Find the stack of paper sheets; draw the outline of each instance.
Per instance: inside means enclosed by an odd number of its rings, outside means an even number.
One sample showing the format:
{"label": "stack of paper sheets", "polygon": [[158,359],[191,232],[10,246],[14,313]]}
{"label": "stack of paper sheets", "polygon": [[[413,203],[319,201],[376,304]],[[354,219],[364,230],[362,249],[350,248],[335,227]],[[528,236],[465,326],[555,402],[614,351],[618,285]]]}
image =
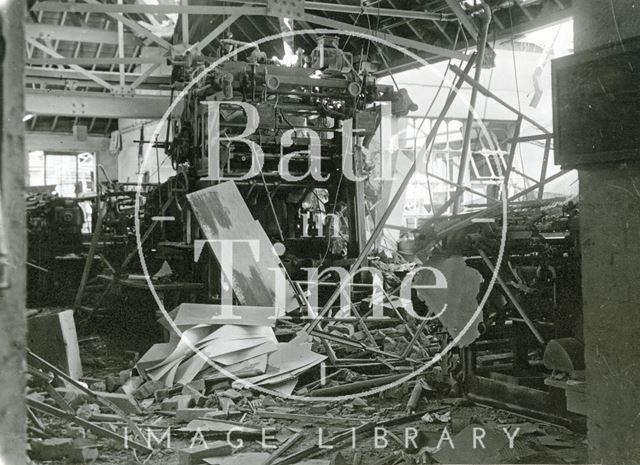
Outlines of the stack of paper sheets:
{"label": "stack of paper sheets", "polygon": [[[261,386],[288,394],[292,393],[300,374],[324,360],[324,356],[312,352],[310,342],[278,343],[271,327],[275,321],[272,315],[273,309],[258,307],[233,307],[233,314],[244,315],[241,319],[219,320],[215,318],[220,312],[220,305],[182,304],[169,314],[180,333],[176,332],[165,320],[161,323],[170,329],[171,339],[169,343],[154,344],[137,363],[138,370],[145,378],[162,381],[168,388],[178,384],[186,384],[197,378],[204,378],[222,373],[227,376],[233,375],[244,379],[233,384],[238,388]],[[239,324],[217,324],[235,320]],[[249,321],[255,326],[247,325]],[[243,317],[252,314],[248,319]]]}
{"label": "stack of paper sheets", "polygon": [[165,344],[155,344],[139,361],[137,367],[142,374],[151,379],[163,381],[168,388],[176,384],[187,384],[193,380],[208,367],[216,365],[232,373],[243,371],[263,372],[266,368],[268,354],[277,350],[277,343],[273,330],[267,326],[211,325],[199,324],[182,331],[182,335]]}

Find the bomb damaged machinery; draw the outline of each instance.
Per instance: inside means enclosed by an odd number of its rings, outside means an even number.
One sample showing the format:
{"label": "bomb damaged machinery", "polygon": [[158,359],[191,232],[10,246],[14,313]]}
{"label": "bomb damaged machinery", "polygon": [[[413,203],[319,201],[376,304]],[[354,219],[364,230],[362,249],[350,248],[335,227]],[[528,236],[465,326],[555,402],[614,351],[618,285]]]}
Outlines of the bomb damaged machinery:
{"label": "bomb damaged machinery", "polygon": [[[340,49],[336,37],[320,37],[314,50],[308,55],[298,49],[295,66],[284,66],[279,59],[269,59],[256,47],[238,55],[237,61],[226,61],[207,71],[210,60],[187,56],[175,62],[172,76],[175,94],[187,87],[186,93],[171,115],[166,148],[177,174],[150,196],[147,203],[147,219],[156,214],[160,200],[175,196],[177,201],[162,214],[176,215],[178,221],[162,226],[160,241],[190,242],[185,195],[225,180],[234,180],[251,212],[271,239],[286,245],[285,262],[327,263],[348,262],[358,255],[365,233],[365,183],[372,164],[364,154],[380,125],[394,116],[402,116],[417,108],[404,90],[395,90],[392,86],[377,84],[373,74],[376,65],[363,58],[357,59]],[[237,47],[239,42],[223,39],[228,48]]]}

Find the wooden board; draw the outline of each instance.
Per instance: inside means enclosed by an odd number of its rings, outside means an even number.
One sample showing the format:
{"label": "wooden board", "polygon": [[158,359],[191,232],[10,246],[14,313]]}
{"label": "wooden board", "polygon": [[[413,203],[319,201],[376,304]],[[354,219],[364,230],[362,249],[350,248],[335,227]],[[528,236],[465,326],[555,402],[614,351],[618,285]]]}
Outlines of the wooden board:
{"label": "wooden board", "polygon": [[82,378],[82,368],[74,318],[72,310],[65,310],[61,312],[33,317],[28,320],[28,346],[30,350],[50,363],[76,379]]}
{"label": "wooden board", "polygon": [[276,309],[272,306],[267,307],[257,306],[232,306],[232,314],[233,318],[222,318],[222,305],[213,304],[181,303],[171,315],[174,317],[174,323],[179,327],[203,324],[214,325],[264,326],[274,326],[276,321]]}
{"label": "wooden board", "polygon": [[204,458],[202,462],[212,465],[241,465],[260,464],[265,463],[270,456],[268,453],[260,452],[255,452],[251,453],[241,453],[226,457]]}
{"label": "wooden board", "polygon": [[[212,187],[197,191],[187,196],[193,211],[206,239],[211,240],[259,240],[259,250],[256,259],[248,243],[235,243],[233,247],[233,276],[224,275],[227,280],[232,279],[232,288],[240,304],[251,306],[277,306],[279,312],[294,310],[298,307],[293,288],[286,279],[280,260],[274,251],[270,241],[260,224],[253,218],[243,198],[233,182],[225,182]],[[276,305],[276,282],[284,284],[284,296],[282,305]],[[211,249],[219,262],[221,259],[221,248],[212,245]]]}
{"label": "wooden board", "polygon": [[[311,349],[311,343],[298,343],[293,341],[286,343],[280,343],[276,351],[269,354],[268,360],[267,371],[265,374],[249,378],[245,381],[258,385],[287,383],[286,382],[296,378],[305,371],[320,363],[327,358],[326,356],[312,352]],[[242,386],[242,383],[235,382],[234,387]]]}

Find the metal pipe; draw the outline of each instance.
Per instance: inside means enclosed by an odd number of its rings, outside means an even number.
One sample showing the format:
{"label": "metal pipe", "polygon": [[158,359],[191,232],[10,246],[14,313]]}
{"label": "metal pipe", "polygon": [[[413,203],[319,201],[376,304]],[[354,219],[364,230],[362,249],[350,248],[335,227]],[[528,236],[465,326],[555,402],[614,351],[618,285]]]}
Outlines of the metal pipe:
{"label": "metal pipe", "polygon": [[[453,206],[453,213],[458,214],[464,191],[462,187],[468,170],[470,155],[470,145],[473,121],[474,121],[474,111],[476,104],[478,92],[477,88],[473,87],[471,92],[469,113],[467,117],[462,149],[457,183],[458,187],[455,193],[455,198]],[[479,6],[484,13],[480,15],[481,21],[481,29],[477,46],[477,58],[474,79],[479,82],[481,75],[490,23],[492,18],[491,9],[483,0]]]}

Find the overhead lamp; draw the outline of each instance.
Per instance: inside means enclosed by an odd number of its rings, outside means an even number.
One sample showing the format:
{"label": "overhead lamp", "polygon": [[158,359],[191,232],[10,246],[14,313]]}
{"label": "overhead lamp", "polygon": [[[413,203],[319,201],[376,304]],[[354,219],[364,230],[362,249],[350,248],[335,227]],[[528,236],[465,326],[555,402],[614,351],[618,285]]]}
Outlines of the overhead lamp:
{"label": "overhead lamp", "polygon": [[25,113],[22,119],[23,122],[26,122],[32,119],[35,115],[32,113]]}

